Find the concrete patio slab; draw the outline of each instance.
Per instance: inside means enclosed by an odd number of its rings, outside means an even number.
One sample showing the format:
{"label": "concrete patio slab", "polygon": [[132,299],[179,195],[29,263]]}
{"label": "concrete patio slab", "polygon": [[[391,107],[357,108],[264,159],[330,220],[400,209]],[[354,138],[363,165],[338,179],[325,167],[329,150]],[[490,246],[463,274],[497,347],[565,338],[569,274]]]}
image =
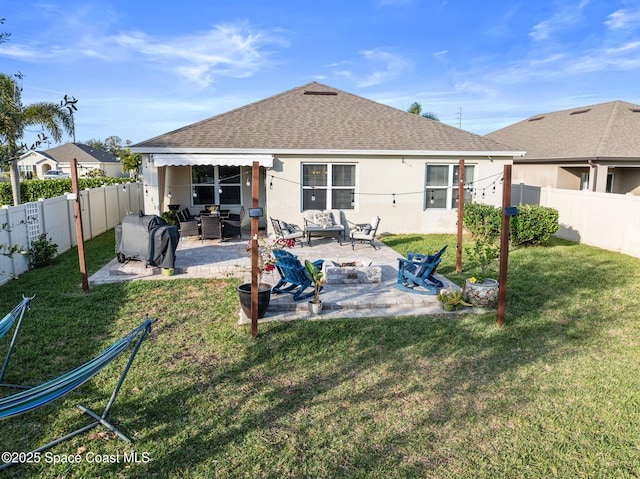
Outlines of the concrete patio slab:
{"label": "concrete patio slab", "polygon": [[[356,284],[325,284],[321,297],[324,310],[317,316],[310,315],[306,300],[294,301],[291,294],[272,294],[269,309],[262,321],[283,321],[299,319],[323,319],[357,317],[370,317],[439,314],[457,314],[461,312],[445,313],[435,296],[404,292],[394,288],[397,280],[398,253],[378,241],[376,250],[367,244],[356,244],[354,250],[348,242],[340,245],[335,239],[313,239],[311,246],[296,246],[289,250],[301,260],[352,261],[369,262],[380,268],[382,275],[381,282]],[[129,261],[121,264],[115,258],[104,267],[89,278],[90,285],[137,280],[173,280],[193,278],[212,278],[241,277],[245,282],[250,282],[250,259],[246,250],[249,240],[209,240],[185,239],[180,241],[176,252],[175,271],[174,276],[164,276],[160,267],[146,267],[141,261]],[[263,275],[263,282],[274,285],[280,279],[276,271]],[[442,276],[437,275],[446,289],[452,283]],[[240,310],[239,323],[251,322]]]}

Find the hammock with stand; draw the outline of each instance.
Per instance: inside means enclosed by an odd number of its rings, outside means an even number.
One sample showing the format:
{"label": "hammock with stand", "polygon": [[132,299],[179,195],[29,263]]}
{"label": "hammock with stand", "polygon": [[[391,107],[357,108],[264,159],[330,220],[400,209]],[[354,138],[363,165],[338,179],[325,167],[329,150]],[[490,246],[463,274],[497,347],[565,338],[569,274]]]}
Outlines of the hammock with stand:
{"label": "hammock with stand", "polygon": [[[151,332],[152,321],[147,318],[142,324],[117,341],[96,357],[83,365],[55,379],[5,398],[0,399],[0,419],[8,418],[34,409],[49,403],[85,383],[126,350],[129,345],[135,342],[133,349],[107,404],[103,413],[99,415],[81,405],[76,406],[83,412],[96,420],[90,424],[32,451],[32,453],[39,453],[89,430],[101,424],[113,432],[126,442],[131,442],[131,440],[106,420],[110,410],[132,364],[145,336]],[[16,463],[8,462],[0,466],[0,471]]]}
{"label": "hammock with stand", "polygon": [[6,357],[1,370],[0,371],[0,386],[4,387],[23,388],[28,388],[28,386],[24,386],[13,384],[4,383],[4,377],[14,348],[22,325],[22,322],[25,312],[30,309],[32,297],[26,297],[23,295],[22,301],[9,313],[0,321],[0,338],[4,337],[14,324],[16,324],[12,340],[9,347]]}

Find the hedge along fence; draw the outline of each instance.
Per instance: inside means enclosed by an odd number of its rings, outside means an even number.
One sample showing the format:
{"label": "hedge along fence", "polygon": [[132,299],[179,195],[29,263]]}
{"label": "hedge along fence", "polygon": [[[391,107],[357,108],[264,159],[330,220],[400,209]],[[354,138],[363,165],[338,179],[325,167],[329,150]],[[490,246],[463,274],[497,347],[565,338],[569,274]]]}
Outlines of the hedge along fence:
{"label": "hedge along fence", "polygon": [[[531,246],[545,243],[560,229],[558,211],[553,208],[535,205],[520,205],[518,209],[518,214],[510,219],[510,241],[513,246]],[[474,238],[479,238],[491,242],[497,240],[500,235],[502,212],[501,208],[479,203],[467,203],[464,207],[463,224]]]}
{"label": "hedge along fence", "polygon": [[[41,180],[37,179],[22,181],[20,183],[20,195],[21,203],[35,202],[41,199],[54,198],[72,192],[72,184],[70,178],[63,179]],[[134,180],[128,178],[98,177],[96,178],[78,178],[79,189],[84,190],[109,185],[134,182]],[[10,182],[4,182],[0,184],[0,205],[13,205],[13,196]]]}

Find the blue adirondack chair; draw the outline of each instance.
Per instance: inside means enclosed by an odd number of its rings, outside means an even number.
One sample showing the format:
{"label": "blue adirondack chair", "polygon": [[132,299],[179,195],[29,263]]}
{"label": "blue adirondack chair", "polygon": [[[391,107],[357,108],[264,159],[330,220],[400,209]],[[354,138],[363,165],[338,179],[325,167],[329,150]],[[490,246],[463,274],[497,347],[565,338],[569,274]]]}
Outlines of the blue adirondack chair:
{"label": "blue adirondack chair", "polygon": [[434,295],[438,294],[438,288],[443,287],[443,283],[434,276],[437,267],[442,260],[441,256],[446,252],[447,244],[440,251],[432,255],[427,255],[409,252],[406,258],[398,258],[399,263],[398,272],[398,279],[395,287],[400,290],[419,294],[425,294]]}
{"label": "blue adirondack chair", "polygon": [[[275,266],[281,277],[279,281],[271,291],[275,293],[287,293],[292,294],[295,301],[306,299],[314,295],[314,290],[308,293],[304,294],[305,290],[312,285],[311,279],[307,276],[305,266],[299,261],[298,257],[285,250],[274,250],[274,255],[277,261]],[[321,269],[325,260],[317,260],[312,263]]]}

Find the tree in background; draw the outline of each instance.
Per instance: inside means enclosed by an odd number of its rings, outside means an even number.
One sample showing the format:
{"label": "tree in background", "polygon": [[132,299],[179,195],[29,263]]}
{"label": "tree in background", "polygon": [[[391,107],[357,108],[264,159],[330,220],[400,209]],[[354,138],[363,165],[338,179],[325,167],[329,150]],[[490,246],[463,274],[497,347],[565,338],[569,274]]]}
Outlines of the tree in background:
{"label": "tree in background", "polygon": [[421,105],[417,102],[413,102],[407,111],[410,113],[422,116],[422,117],[430,119],[435,121],[439,121],[439,119],[435,113],[431,112],[426,112],[422,113],[422,109]]}
{"label": "tree in background", "polygon": [[129,172],[131,177],[137,180],[139,176],[142,163],[142,156],[138,154],[131,153],[131,149],[127,146],[120,156],[121,168],[123,173]]}
{"label": "tree in background", "polygon": [[[22,74],[9,76],[0,72],[0,154],[3,162],[8,162],[10,173],[14,205],[20,204],[20,185],[17,161],[24,152],[35,149],[47,139],[46,132],[55,142],[60,142],[65,132],[72,136],[74,131],[73,111],[77,110],[76,106],[77,100],[73,97],[66,96],[59,104],[46,102],[41,102],[23,106],[21,99],[22,88],[15,79],[22,80]],[[38,133],[36,142],[28,147],[23,141],[25,129],[30,126],[38,126],[42,128],[42,132]]]}
{"label": "tree in background", "polygon": [[120,159],[122,173],[129,172],[130,176],[137,179],[140,173],[141,163],[142,158],[140,154],[135,154],[131,153],[129,146],[132,142],[130,140],[126,140],[124,146],[120,137],[116,136],[109,136],[104,141],[97,139],[92,139],[85,142],[85,144],[94,148],[109,152]]}
{"label": "tree in background", "polygon": [[[0,44],[8,40],[11,35],[10,33],[4,32],[0,32]],[[5,18],[0,18],[0,24],[4,24],[5,20]]]}
{"label": "tree in background", "polygon": [[[108,136],[105,140],[93,139],[83,142],[87,145],[93,148],[108,152],[117,157],[119,157],[125,149],[125,147],[121,138],[117,136]],[[131,143],[128,139],[125,144],[128,145]]]}

